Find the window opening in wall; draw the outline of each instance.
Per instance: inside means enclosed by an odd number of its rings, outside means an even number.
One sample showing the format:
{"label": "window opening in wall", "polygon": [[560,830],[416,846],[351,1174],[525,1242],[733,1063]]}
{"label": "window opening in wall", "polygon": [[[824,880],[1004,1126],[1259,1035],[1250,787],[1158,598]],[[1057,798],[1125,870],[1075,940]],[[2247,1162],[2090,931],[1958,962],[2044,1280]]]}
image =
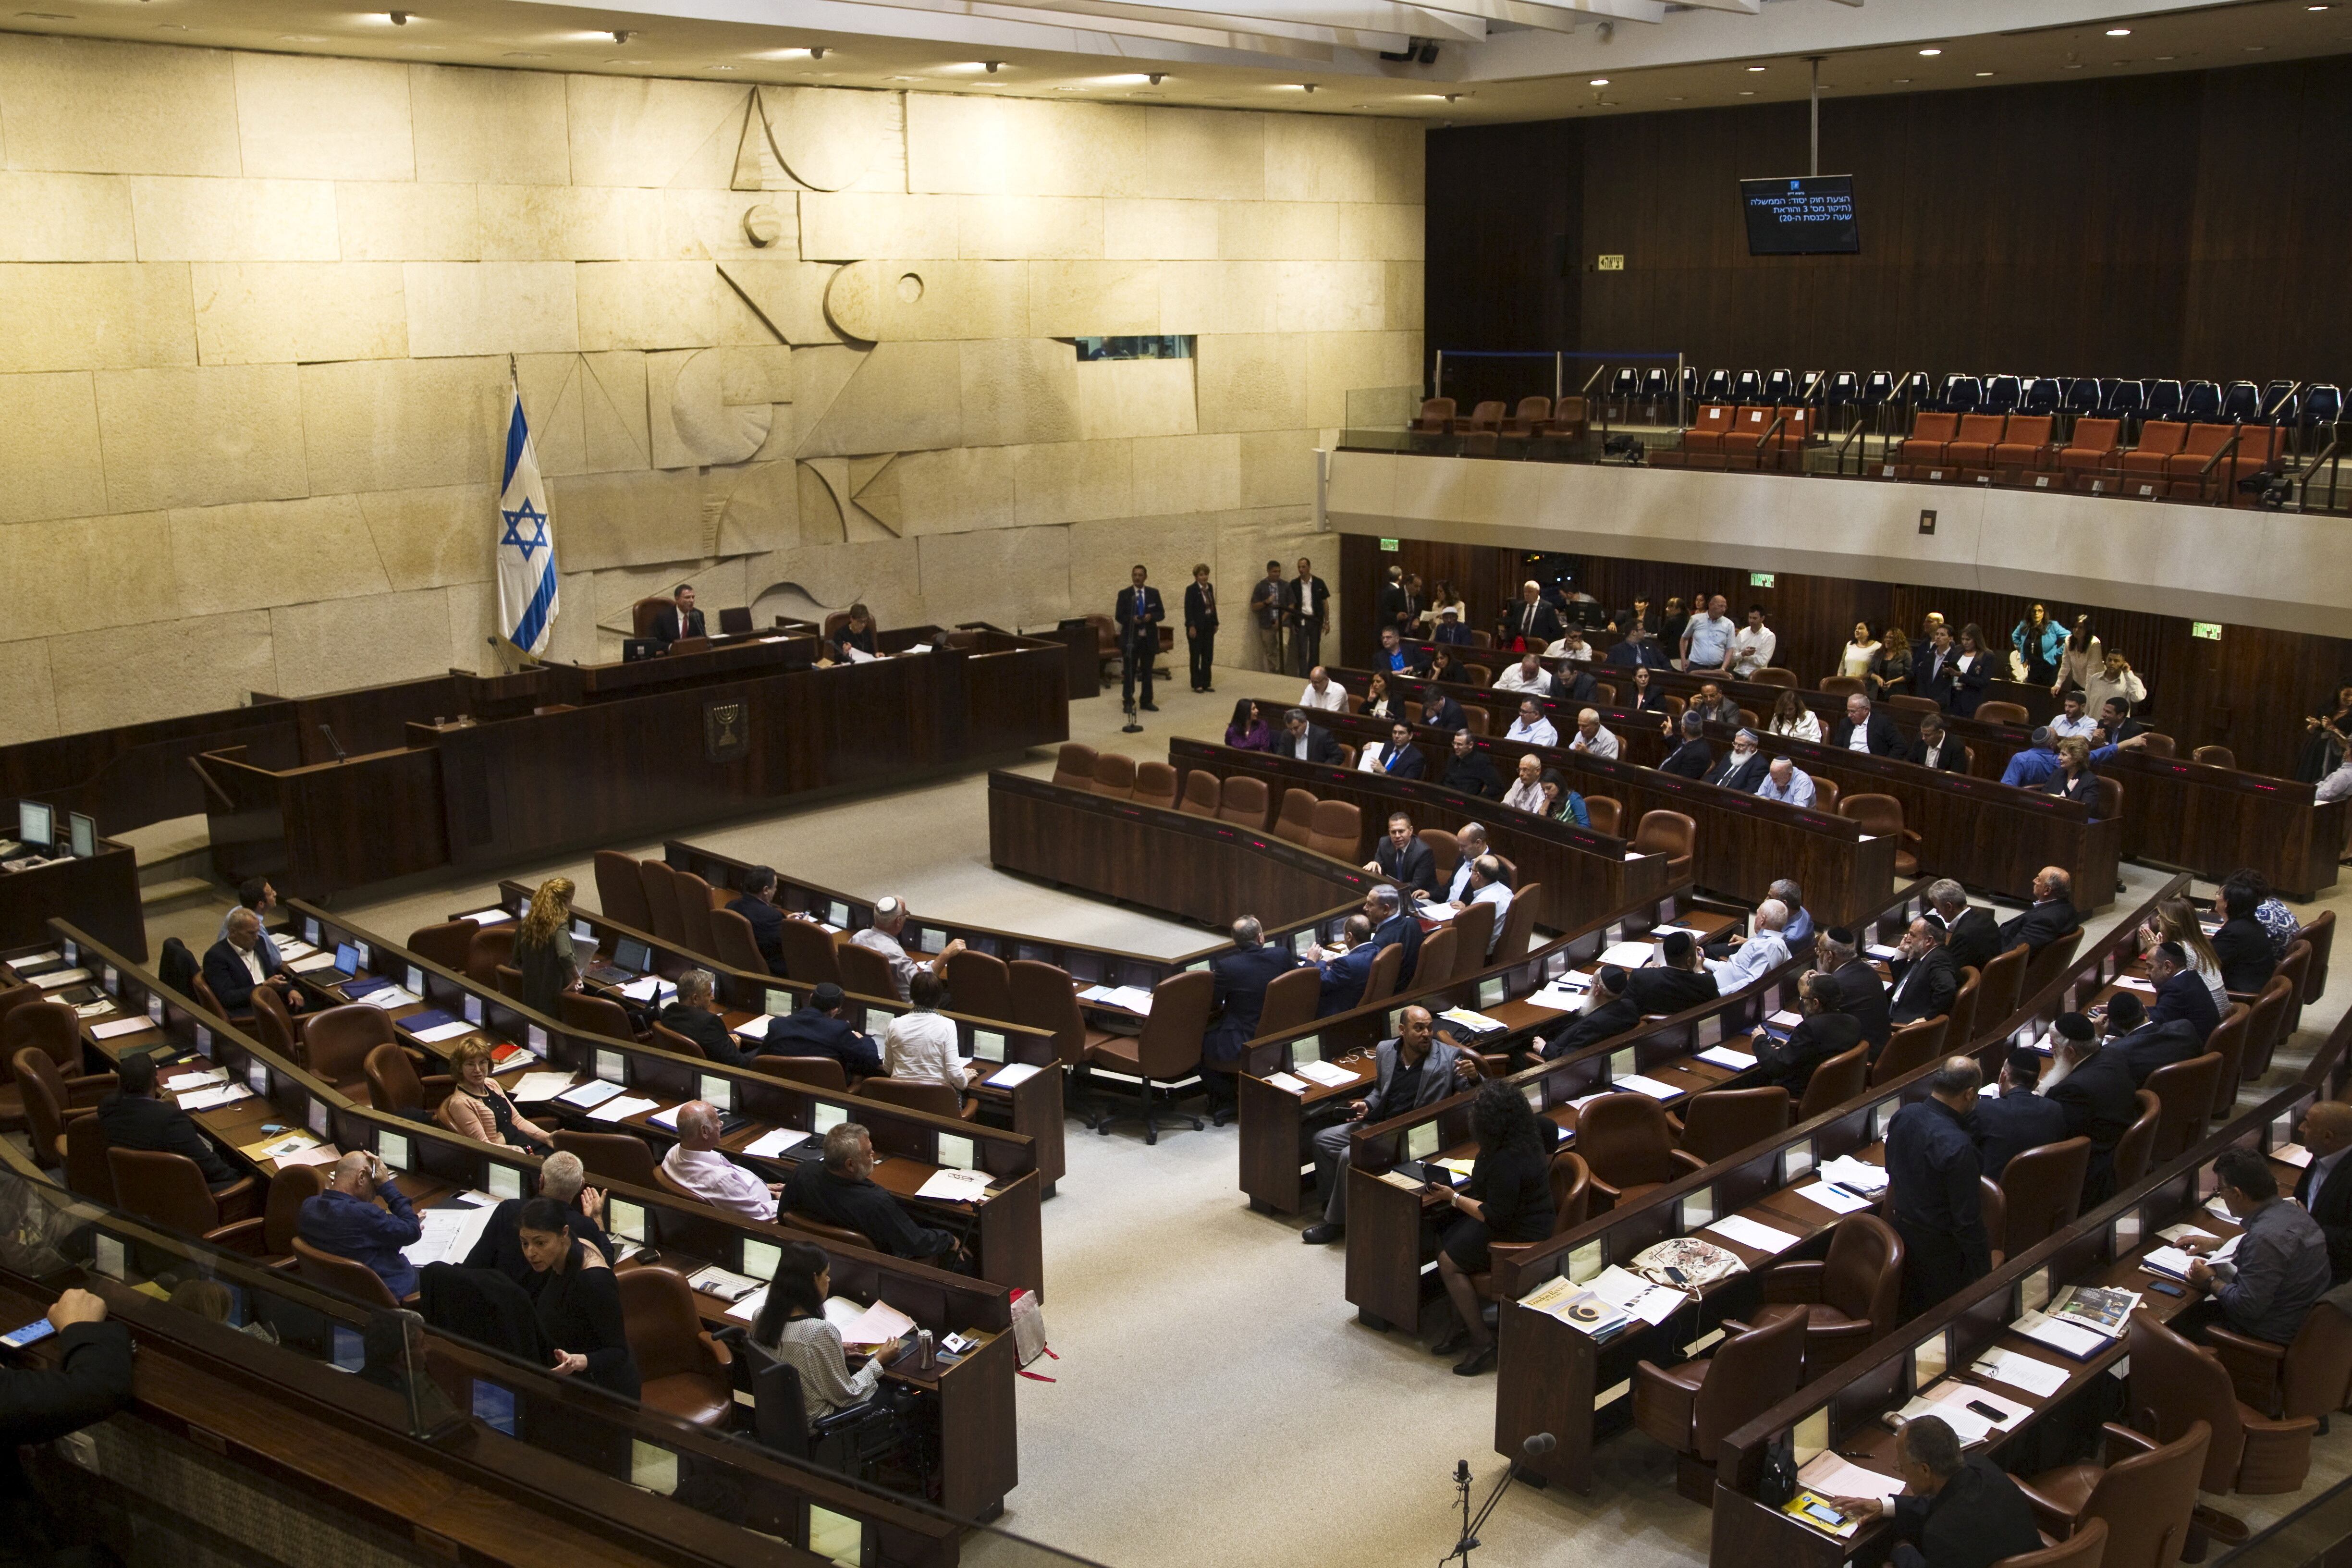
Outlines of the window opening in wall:
{"label": "window opening in wall", "polygon": [[1147,335],[1141,336],[1081,337],[1075,339],[1077,359],[1081,362],[1107,360],[1160,359],[1188,359],[1195,357],[1196,338],[1192,335]]}

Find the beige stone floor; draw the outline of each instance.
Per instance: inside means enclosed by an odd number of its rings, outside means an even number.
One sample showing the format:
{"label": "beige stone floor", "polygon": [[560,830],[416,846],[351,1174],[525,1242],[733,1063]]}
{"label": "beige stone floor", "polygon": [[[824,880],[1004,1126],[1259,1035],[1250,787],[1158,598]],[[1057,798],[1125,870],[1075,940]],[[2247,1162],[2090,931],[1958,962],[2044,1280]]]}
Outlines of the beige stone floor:
{"label": "beige stone floor", "polygon": [[[1039,1557],[1014,1535],[1125,1568],[1343,1561],[1365,1568],[1428,1568],[1452,1545],[1453,1463],[1469,1458],[1481,1497],[1502,1466],[1492,1450],[1493,1379],[1459,1380],[1416,1342],[1360,1328],[1344,1300],[1342,1251],[1301,1246],[1296,1223],[1251,1213],[1236,1189],[1234,1131],[1173,1130],[1148,1149],[1132,1121],[1098,1137],[1072,1123],[1068,1174],[1044,1210],[1052,1344],[1059,1358],[1036,1368],[1055,1381],[1020,1383],[1021,1479],[995,1536],[969,1542],[967,1560],[987,1568]],[[901,893],[936,915],[1167,953],[1201,945],[1204,932],[994,874],[986,864],[985,780],[975,775],[681,834],[851,891]],[[1706,1561],[1710,1515],[1674,1495],[1670,1456],[1632,1433],[1604,1446],[1591,1494],[1514,1489],[1485,1530],[1481,1563],[1693,1564]],[[1121,737],[1116,695],[1072,705],[1073,738],[1148,757],[1171,734],[1216,736],[1236,695],[1290,701],[1298,681],[1221,668],[1214,697],[1185,692],[1181,672],[1142,736]],[[479,901],[495,880],[455,881],[349,905],[353,918],[395,937]],[[2319,1444],[2312,1487],[2292,1497],[2232,1500],[2246,1518],[2274,1521],[2352,1471],[2352,1421]],[[2338,985],[2279,1062],[2279,1082],[2340,1016],[2352,986]],[[593,892],[585,858],[509,871],[526,879],[561,870]],[[2128,868],[2134,904],[2157,873]],[[1050,773],[1051,752],[1037,752],[1022,771]],[[208,942],[217,915],[189,916]],[[2330,900],[2352,914],[2352,891]]]}

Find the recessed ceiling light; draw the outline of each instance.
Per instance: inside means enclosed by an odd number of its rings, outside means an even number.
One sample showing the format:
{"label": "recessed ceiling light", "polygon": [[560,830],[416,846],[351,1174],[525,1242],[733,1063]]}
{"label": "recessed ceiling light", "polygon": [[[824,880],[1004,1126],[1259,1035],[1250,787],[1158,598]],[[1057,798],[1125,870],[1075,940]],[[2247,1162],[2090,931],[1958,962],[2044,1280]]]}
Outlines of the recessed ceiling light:
{"label": "recessed ceiling light", "polygon": [[173,23],[155,24],[156,30],[175,30],[185,31],[190,29],[187,25]]}
{"label": "recessed ceiling light", "polygon": [[765,58],[780,59],[812,58],[812,51],[805,47],[793,47],[767,51]]}
{"label": "recessed ceiling light", "polygon": [[1682,95],[1669,95],[1666,101],[1678,102],[1686,101],[1686,98]]}
{"label": "recessed ceiling light", "polygon": [[733,71],[740,68],[738,65],[728,63],[715,63],[708,66],[704,68],[719,71]]}
{"label": "recessed ceiling light", "polygon": [[1594,87],[1604,87],[1610,84],[1610,79],[1603,77],[1590,79],[1588,85]]}
{"label": "recessed ceiling light", "polygon": [[1989,78],[1992,77],[1996,74],[1990,70],[1979,70],[1974,74],[1979,78]]}
{"label": "recessed ceiling light", "polygon": [[2068,62],[2062,68],[2068,70],[2078,70],[2085,68],[2081,62]]}
{"label": "recessed ceiling light", "polygon": [[2160,62],[2168,62],[2176,60],[2178,57],[2173,55],[2160,55],[2154,58]]}
{"label": "recessed ceiling light", "polygon": [[2131,37],[2132,29],[2128,27],[2113,27],[2105,30],[2105,36],[2112,37]]}
{"label": "recessed ceiling light", "polygon": [[1742,97],[1756,96],[1754,89],[1740,89],[1738,95]]}
{"label": "recessed ceiling light", "polygon": [[1139,73],[1116,75],[1095,79],[1099,85],[1139,85],[1148,83],[1156,83],[1157,78]]}
{"label": "recessed ceiling light", "polygon": [[1914,79],[1908,78],[1896,78],[1891,79],[1895,85],[1906,85],[1911,84]]}
{"label": "recessed ceiling light", "polygon": [[1746,68],[1751,73],[1759,73],[1764,72],[1767,68],[1765,66],[1758,65]]}
{"label": "recessed ceiling light", "polygon": [[1925,47],[1917,51],[1920,56],[1931,58],[1940,56],[1943,51],[1938,47]]}

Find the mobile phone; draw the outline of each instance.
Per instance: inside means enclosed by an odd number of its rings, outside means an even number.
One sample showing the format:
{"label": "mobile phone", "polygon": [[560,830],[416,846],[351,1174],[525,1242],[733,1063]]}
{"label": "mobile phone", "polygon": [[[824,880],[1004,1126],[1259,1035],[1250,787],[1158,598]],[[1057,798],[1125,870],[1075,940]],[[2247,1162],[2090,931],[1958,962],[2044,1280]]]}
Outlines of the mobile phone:
{"label": "mobile phone", "polygon": [[43,1315],[0,1337],[0,1345],[11,1349],[22,1349],[55,1332],[55,1326]]}
{"label": "mobile phone", "polygon": [[1845,1521],[1845,1515],[1829,1505],[1817,1500],[1807,1501],[1803,1506],[1803,1511],[1816,1521],[1833,1528],[1842,1527]]}
{"label": "mobile phone", "polygon": [[1965,1408],[1981,1415],[1997,1425],[2004,1423],[2008,1418],[2007,1414],[1997,1407],[1982,1401],[1971,1400],[1966,1403]]}
{"label": "mobile phone", "polygon": [[2154,1291],[2176,1298],[2185,1297],[2185,1291],[2181,1287],[2159,1280],[2151,1280],[2148,1288]]}
{"label": "mobile phone", "polygon": [[1670,1266],[1662,1270],[1676,1285],[1687,1285],[1687,1275],[1678,1268]]}

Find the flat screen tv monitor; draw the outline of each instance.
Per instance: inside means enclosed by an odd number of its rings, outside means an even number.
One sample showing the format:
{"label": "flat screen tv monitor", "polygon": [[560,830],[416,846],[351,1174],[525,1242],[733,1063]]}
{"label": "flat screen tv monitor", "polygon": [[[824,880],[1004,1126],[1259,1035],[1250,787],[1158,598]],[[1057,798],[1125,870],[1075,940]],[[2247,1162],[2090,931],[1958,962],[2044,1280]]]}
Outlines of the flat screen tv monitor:
{"label": "flat screen tv monitor", "polygon": [[73,857],[81,858],[93,858],[96,853],[96,836],[94,820],[84,813],[69,813],[70,850]]}
{"label": "flat screen tv monitor", "polygon": [[18,805],[18,821],[16,837],[27,847],[37,847],[46,853],[55,843],[53,808],[47,805],[20,799]]}
{"label": "flat screen tv monitor", "polygon": [[1851,175],[1817,175],[1741,180],[1741,199],[1751,256],[1859,254],[1860,247]]}

